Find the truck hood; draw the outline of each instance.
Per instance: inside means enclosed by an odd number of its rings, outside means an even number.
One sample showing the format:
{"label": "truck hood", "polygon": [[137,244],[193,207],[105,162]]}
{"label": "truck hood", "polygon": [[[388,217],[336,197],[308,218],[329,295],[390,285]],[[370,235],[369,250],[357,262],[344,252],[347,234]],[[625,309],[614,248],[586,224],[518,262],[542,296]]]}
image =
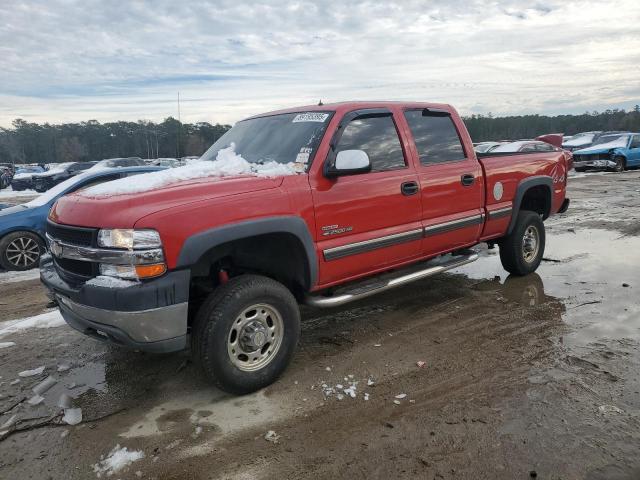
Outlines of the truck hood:
{"label": "truck hood", "polygon": [[[132,228],[138,220],[153,213],[179,206],[235,195],[245,194],[279,187],[283,181],[282,177],[273,178],[250,176],[239,176],[235,177],[205,177],[178,182],[155,189],[136,193],[107,196],[87,196],[87,192],[80,191],[60,198],[51,210],[49,217],[54,222],[70,225],[99,228]],[[144,181],[142,174],[139,181]]]}

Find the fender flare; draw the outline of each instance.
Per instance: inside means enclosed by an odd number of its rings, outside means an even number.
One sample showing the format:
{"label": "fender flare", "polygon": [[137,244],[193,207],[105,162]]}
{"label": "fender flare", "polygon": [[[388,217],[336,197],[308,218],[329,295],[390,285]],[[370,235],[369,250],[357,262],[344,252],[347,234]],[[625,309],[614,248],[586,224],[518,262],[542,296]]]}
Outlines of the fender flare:
{"label": "fender flare", "polygon": [[194,264],[208,251],[220,245],[233,241],[271,233],[288,233],[294,235],[301,243],[306,253],[309,275],[307,288],[309,289],[316,284],[318,276],[318,262],[314,243],[306,223],[302,218],[295,216],[281,216],[256,219],[217,227],[193,235],[185,240],[178,257],[176,268],[186,268]]}
{"label": "fender flare", "polygon": [[[553,179],[550,176],[541,175],[530,177],[520,182],[517,187],[513,202],[511,220],[506,234],[510,234],[515,226],[517,219],[517,215],[520,210],[521,203],[526,193],[530,188],[538,186],[544,186],[548,188],[549,204],[549,208],[552,208]],[[550,209],[549,211],[544,218],[547,218],[550,214]]]}

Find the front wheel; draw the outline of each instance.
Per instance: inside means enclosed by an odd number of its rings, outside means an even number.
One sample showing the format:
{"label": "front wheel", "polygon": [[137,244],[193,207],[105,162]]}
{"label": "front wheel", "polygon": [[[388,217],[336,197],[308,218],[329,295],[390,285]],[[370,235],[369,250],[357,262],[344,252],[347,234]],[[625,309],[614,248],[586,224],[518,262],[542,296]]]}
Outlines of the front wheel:
{"label": "front wheel", "polygon": [[537,269],[543,257],[545,245],[545,234],[544,225],[539,215],[531,211],[523,210],[518,213],[515,225],[511,233],[503,238],[499,243],[500,249],[500,257],[502,265],[509,273],[520,276],[523,276],[533,272]]}
{"label": "front wheel", "polygon": [[20,271],[32,269],[38,266],[41,253],[46,249],[41,239],[36,234],[26,231],[13,232],[7,235],[0,240],[0,266],[7,270],[15,270]]}
{"label": "front wheel", "polygon": [[195,361],[200,364],[206,375],[221,389],[234,394],[246,394],[267,386],[276,380],[287,367],[294,353],[300,333],[300,315],[296,300],[288,289],[277,281],[259,275],[241,275],[218,287],[201,306],[194,322],[192,340],[192,351]]}
{"label": "front wheel", "polygon": [[623,172],[626,168],[626,162],[624,158],[619,156],[614,158],[615,164],[614,171],[619,173]]}

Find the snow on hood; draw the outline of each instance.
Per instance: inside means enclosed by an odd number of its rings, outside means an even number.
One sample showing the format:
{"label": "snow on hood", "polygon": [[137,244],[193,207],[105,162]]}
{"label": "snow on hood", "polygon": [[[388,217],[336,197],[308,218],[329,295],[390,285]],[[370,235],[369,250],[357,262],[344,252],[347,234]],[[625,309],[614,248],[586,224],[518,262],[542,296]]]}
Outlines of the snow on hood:
{"label": "snow on hood", "polygon": [[25,179],[31,178],[35,173],[39,173],[37,172],[34,172],[30,173],[20,173],[13,176],[13,178],[14,180]]}
{"label": "snow on hood", "polygon": [[81,191],[77,195],[88,197],[103,197],[138,193],[158,189],[165,186],[183,181],[207,177],[226,177],[247,175],[268,178],[292,175],[299,173],[294,166],[293,162],[286,164],[270,161],[263,164],[251,163],[247,161],[240,155],[235,153],[235,144],[231,143],[229,147],[218,152],[215,161],[202,161],[171,169],[148,173],[143,175],[138,175],[96,185]]}
{"label": "snow on hood", "polygon": [[622,136],[614,140],[606,143],[598,144],[579,150],[572,152],[575,154],[582,154],[595,153],[603,150],[607,150],[615,148],[623,148],[627,146],[628,136]]}
{"label": "snow on hood", "polygon": [[579,137],[568,140],[561,145],[565,146],[579,146],[584,145],[591,144],[595,135],[584,135]]}

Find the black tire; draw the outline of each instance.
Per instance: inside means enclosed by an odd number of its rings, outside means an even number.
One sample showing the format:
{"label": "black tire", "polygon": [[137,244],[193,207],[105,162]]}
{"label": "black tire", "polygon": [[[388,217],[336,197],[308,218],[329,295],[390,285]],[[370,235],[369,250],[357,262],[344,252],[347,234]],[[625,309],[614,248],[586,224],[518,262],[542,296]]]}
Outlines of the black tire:
{"label": "black tire", "polygon": [[616,172],[621,173],[626,169],[626,161],[624,157],[618,156],[613,159],[616,163],[615,167],[612,169]]}
{"label": "black tire", "polygon": [[577,172],[585,172],[586,170],[586,168],[584,167],[574,167],[574,170]]}
{"label": "black tire", "polygon": [[18,186],[12,185],[12,190],[15,191],[21,191],[25,190],[25,188],[21,186]]}
{"label": "black tire", "polygon": [[[521,210],[518,214],[513,231],[499,242],[501,262],[505,270],[514,275],[523,276],[533,272],[537,269],[543,257],[545,245],[545,234],[544,225],[541,218],[537,213],[525,210]],[[536,246],[535,251],[528,251],[531,247],[531,242],[525,242],[525,234],[532,234],[536,234],[535,244]]]}
{"label": "black tire", "polygon": [[[192,353],[195,362],[199,364],[209,379],[224,391],[234,394],[246,394],[260,389],[274,382],[284,371],[292,359],[300,334],[300,315],[296,299],[285,286],[269,278],[257,275],[241,275],[230,280],[225,284],[217,288],[204,302],[197,313],[192,330]],[[266,341],[261,348],[245,355],[255,344],[246,348],[241,339],[247,338],[247,327],[255,335],[255,329],[251,329],[253,323],[260,320],[251,321],[251,312],[265,316],[264,308],[268,309],[265,322],[267,326],[270,318],[273,325],[282,325],[282,332],[268,348],[271,333],[265,330]],[[254,354],[261,356],[262,360],[267,362],[264,366],[250,371],[246,369],[254,368],[250,363]],[[245,327],[241,327],[247,320],[252,322]],[[269,353],[269,348],[274,348],[273,357]],[[248,358],[245,363],[241,355]]]}
{"label": "black tire", "polygon": [[4,236],[0,241],[0,266],[7,270],[22,271],[38,267],[41,254],[45,251],[45,246],[42,240],[37,234],[26,231],[17,231]]}

